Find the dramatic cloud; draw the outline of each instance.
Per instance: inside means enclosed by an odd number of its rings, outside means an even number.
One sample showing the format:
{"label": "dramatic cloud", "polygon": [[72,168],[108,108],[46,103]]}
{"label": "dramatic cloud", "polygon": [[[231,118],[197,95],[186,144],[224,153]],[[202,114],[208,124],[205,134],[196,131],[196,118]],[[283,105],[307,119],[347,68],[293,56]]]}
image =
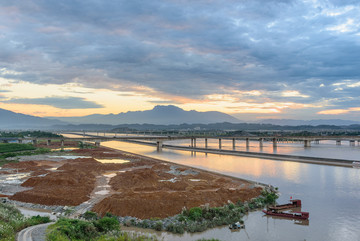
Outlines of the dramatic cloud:
{"label": "dramatic cloud", "polygon": [[[176,102],[180,98],[206,101],[208,96],[230,95],[233,101],[248,101],[260,103],[286,101],[306,105],[318,105],[325,102],[334,109],[342,109],[360,106],[359,102],[346,106],[350,103],[342,100],[346,97],[357,97],[360,89],[360,43],[360,5],[358,1],[323,0],[315,1],[286,0],[200,1],[175,0],[167,1],[87,1],[73,0],[61,1],[3,0],[0,5],[0,77],[37,83],[52,84],[77,83],[86,87],[139,92],[150,95],[156,94]],[[236,91],[243,93],[263,93],[260,95],[237,95]]]}
{"label": "dramatic cloud", "polygon": [[82,98],[76,97],[60,97],[52,96],[54,97],[38,98],[21,98],[11,99],[6,101],[2,101],[5,103],[24,104],[28,104],[45,105],[63,109],[77,109],[98,108],[102,108],[103,106],[94,102],[88,101]]}

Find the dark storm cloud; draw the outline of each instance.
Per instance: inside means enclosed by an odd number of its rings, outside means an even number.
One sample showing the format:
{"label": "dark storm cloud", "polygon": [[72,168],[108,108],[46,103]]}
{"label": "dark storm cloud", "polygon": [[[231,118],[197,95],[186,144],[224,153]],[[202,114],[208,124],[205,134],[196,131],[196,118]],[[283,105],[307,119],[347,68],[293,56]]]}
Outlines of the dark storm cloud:
{"label": "dark storm cloud", "polygon": [[46,105],[51,106],[58,108],[65,109],[81,109],[96,108],[100,108],[105,107],[95,102],[85,100],[84,98],[76,97],[62,97],[52,96],[54,97],[36,98],[14,98],[6,101],[2,101],[5,103],[26,104]]}
{"label": "dark storm cloud", "polygon": [[[225,93],[225,89],[242,90],[263,90],[271,100],[287,99],[303,103],[319,102],[326,98],[336,99],[347,95],[356,96],[356,90],[348,88],[337,92],[332,84],[347,79],[355,80],[360,78],[360,65],[359,24],[360,9],[358,1],[264,1],[260,0],[228,1],[187,1],[183,0],[161,1],[47,1],[27,1],[2,1],[0,11],[0,64],[10,72],[0,72],[0,77],[24,80],[37,83],[60,83],[76,82],[90,87],[117,88],[123,89],[141,85],[150,87],[165,94],[196,98],[215,93],[220,94]],[[281,97],[281,91],[296,90],[309,97]],[[325,84],[325,88],[319,88],[320,84]]]}

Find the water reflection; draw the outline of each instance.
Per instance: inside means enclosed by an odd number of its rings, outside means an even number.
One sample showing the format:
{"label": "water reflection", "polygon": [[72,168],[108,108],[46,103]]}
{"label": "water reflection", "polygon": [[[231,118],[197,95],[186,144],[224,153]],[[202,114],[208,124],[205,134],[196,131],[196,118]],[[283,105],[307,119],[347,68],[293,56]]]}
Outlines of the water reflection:
{"label": "water reflection", "polygon": [[[157,153],[155,147],[122,142],[115,141],[102,144],[108,146],[177,163],[213,171],[233,176],[271,184],[278,187],[281,193],[279,203],[286,203],[290,196],[302,199],[303,209],[310,213],[310,221],[308,225],[287,220],[264,217],[261,211],[252,213],[245,217],[246,229],[239,232],[232,232],[226,227],[212,229],[200,234],[186,234],[180,237],[169,234],[163,234],[164,240],[195,240],[201,238],[216,238],[222,240],[278,240],[282,241],[293,240],[327,240],[331,241],[344,240],[360,240],[360,233],[358,228],[360,224],[360,211],[357,207],[360,202],[360,170],[356,169],[332,166],[327,166],[293,162],[260,159],[235,156],[225,156],[213,154],[194,153],[164,149],[162,153]],[[348,151],[352,148],[346,147],[342,149],[334,146],[342,157],[348,157]],[[294,154],[300,147],[289,147],[287,151],[292,148]],[[263,145],[265,150],[273,147]],[[278,146],[279,151],[283,148]]]}

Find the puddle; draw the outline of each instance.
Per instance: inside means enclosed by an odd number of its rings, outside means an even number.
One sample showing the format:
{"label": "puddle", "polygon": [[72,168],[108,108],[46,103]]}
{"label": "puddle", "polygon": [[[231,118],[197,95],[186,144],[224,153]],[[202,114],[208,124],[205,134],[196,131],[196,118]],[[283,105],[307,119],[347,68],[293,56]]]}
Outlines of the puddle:
{"label": "puddle", "polygon": [[104,163],[112,163],[121,164],[130,162],[129,160],[119,159],[95,159],[99,162]]}
{"label": "puddle", "polygon": [[188,179],[191,181],[196,182],[203,181],[201,179]]}
{"label": "puddle", "polygon": [[175,176],[174,178],[167,180],[159,180],[159,182],[170,182],[174,183],[178,180],[177,179]]}
{"label": "puddle", "polygon": [[95,192],[96,195],[105,195],[109,194],[109,190],[103,190]]}
{"label": "puddle", "polygon": [[37,215],[42,216],[47,216],[51,218],[49,219],[56,220],[57,218],[57,217],[49,212],[43,211],[44,210],[29,209],[21,207],[17,207],[22,214],[26,217],[37,216]]}
{"label": "puddle", "polygon": [[88,156],[47,156],[50,158],[57,158],[70,159],[85,158],[92,158]]}
{"label": "puddle", "polygon": [[5,180],[4,180],[0,183],[7,184],[20,184],[24,182],[24,180],[20,180],[29,176],[29,174],[27,173],[21,173],[19,174],[11,174],[5,175],[3,176]]}
{"label": "puddle", "polygon": [[117,176],[116,175],[116,173],[111,173],[109,174],[104,174],[105,177],[110,178]]}
{"label": "puddle", "polygon": [[77,150],[80,148],[73,148],[67,147],[69,148],[60,148],[52,149],[52,151],[62,151],[60,150],[67,151]]}

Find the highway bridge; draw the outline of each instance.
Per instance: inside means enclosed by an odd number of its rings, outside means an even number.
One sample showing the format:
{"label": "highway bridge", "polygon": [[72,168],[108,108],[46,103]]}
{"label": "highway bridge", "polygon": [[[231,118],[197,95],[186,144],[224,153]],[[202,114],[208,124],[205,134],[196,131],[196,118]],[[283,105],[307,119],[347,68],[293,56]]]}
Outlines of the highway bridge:
{"label": "highway bridge", "polygon": [[118,133],[114,133],[102,136],[98,135],[75,132],[68,132],[66,133],[60,133],[66,135],[72,135],[76,137],[34,138],[28,137],[24,138],[8,137],[0,137],[0,142],[16,142],[20,143],[25,142],[31,142],[36,145],[40,141],[46,141],[49,146],[52,141],[60,141],[63,146],[65,141],[94,142],[93,143],[98,146],[102,142],[120,140],[130,140],[149,141],[157,143],[158,149],[162,149],[164,141],[181,140],[188,139],[191,148],[196,148],[198,139],[203,139],[205,144],[204,148],[208,148],[208,139],[214,139],[218,140],[219,149],[222,149],[222,140],[231,140],[234,149],[236,146],[236,141],[245,141],[246,147],[250,147],[250,141],[255,141],[259,143],[259,147],[262,147],[264,142],[272,142],[273,147],[277,147],[278,143],[288,143],[299,142],[304,144],[304,147],[311,147],[311,143],[320,143],[320,141],[330,140],[335,141],[336,145],[340,145],[344,142],[348,142],[350,146],[360,145],[360,136],[308,136],[304,137],[288,136],[202,136],[192,136],[170,135],[119,135]]}

